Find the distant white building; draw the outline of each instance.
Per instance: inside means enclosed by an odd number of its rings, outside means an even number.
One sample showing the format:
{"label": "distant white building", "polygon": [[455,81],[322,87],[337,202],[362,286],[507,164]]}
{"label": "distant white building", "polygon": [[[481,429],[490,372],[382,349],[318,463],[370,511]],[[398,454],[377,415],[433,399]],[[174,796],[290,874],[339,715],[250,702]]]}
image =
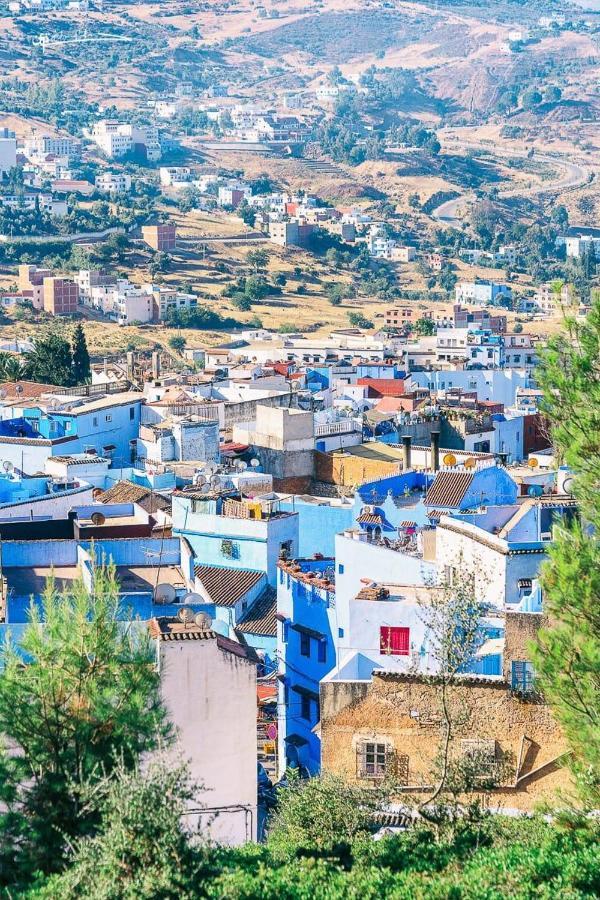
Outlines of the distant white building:
{"label": "distant white building", "polygon": [[566,254],[567,258],[581,258],[588,254],[593,250],[597,259],[600,259],[600,238],[591,234],[582,234],[578,236],[566,237],[565,242]]}
{"label": "distant white building", "polygon": [[129,123],[122,123],[112,120],[97,121],[87,135],[108,158],[118,158],[137,150],[142,150],[149,161],[155,161],[161,158],[161,150],[158,129],[149,126],[139,127]]}
{"label": "distant white building", "polygon": [[160,167],[159,171],[160,185],[174,187],[178,188],[186,186],[192,182],[193,176],[192,170],[189,167],[181,166],[175,167]]}
{"label": "distant white building", "polygon": [[28,138],[24,143],[24,155],[31,160],[35,160],[50,155],[61,157],[65,157],[70,160],[78,158],[81,153],[81,146],[80,142],[70,138],[58,136],[42,135]]}
{"label": "distant white building", "polygon": [[0,178],[4,178],[8,176],[10,169],[16,166],[16,140],[15,133],[10,131],[6,127],[0,130]]}
{"label": "distant white building", "polygon": [[125,172],[105,172],[95,177],[95,185],[98,190],[107,193],[125,193],[131,189],[131,176]]}
{"label": "distant white building", "polygon": [[455,299],[457,303],[468,302],[474,302],[484,304],[488,304],[493,302],[502,296],[508,299],[512,299],[512,289],[507,285],[490,282],[460,282],[455,287]]}

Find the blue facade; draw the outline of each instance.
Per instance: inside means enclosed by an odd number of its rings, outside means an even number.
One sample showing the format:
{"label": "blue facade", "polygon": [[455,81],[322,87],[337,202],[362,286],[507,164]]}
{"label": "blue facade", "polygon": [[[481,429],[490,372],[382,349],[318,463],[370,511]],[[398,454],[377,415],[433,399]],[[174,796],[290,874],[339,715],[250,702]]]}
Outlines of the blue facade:
{"label": "blue facade", "polygon": [[192,499],[180,494],[174,494],[172,503],[173,533],[185,537],[191,546],[195,558],[199,564],[223,566],[233,569],[250,569],[266,573],[269,583],[275,586],[277,562],[283,552],[289,556],[298,556],[298,515],[285,512],[262,518],[240,518],[223,515],[223,498]]}
{"label": "blue facade", "polygon": [[131,453],[130,442],[137,438],[139,431],[142,398],[140,394],[140,398],[123,402],[115,399],[114,405],[105,405],[101,408],[78,412],[75,406],[71,412],[45,411],[37,407],[23,407],[20,416],[0,423],[0,436],[12,436],[55,440],[69,438],[68,453],[94,452],[101,456],[109,456],[116,464],[131,465]]}
{"label": "blue facade", "polygon": [[[334,567],[332,559],[303,559],[280,565],[277,582],[278,634],[278,655],[280,663],[279,698],[279,757],[281,762],[304,767],[312,774],[318,772],[320,765],[320,741],[313,729],[320,719],[319,698],[319,685],[321,680],[336,664],[336,643],[337,633],[334,586]],[[310,582],[328,579],[330,584],[327,588]],[[314,572],[314,579],[306,576]]]}
{"label": "blue facade", "polygon": [[308,503],[296,498],[292,501],[282,503],[280,509],[297,513],[299,529],[299,545],[298,554],[301,558],[314,556],[317,552],[326,557],[333,556],[336,533],[343,531],[353,525],[355,516],[354,508],[352,504],[337,505]]}

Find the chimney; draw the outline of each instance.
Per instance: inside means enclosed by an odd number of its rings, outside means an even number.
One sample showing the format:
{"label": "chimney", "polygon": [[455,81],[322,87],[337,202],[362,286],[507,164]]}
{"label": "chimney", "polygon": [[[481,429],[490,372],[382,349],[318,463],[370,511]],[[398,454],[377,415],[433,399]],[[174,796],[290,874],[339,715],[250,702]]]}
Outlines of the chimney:
{"label": "chimney", "polygon": [[431,434],[432,464],[433,471],[436,472],[439,470],[439,455],[440,431],[432,431]]}
{"label": "chimney", "polygon": [[103,358],[103,371],[105,376],[109,375],[108,374],[108,358],[104,357],[106,358]]}
{"label": "chimney", "polygon": [[133,382],[134,374],[134,356],[135,356],[133,351],[128,351],[126,358],[127,361],[126,366],[127,379],[131,382]]}
{"label": "chimney", "polygon": [[403,468],[405,472],[411,469],[411,444],[412,440],[411,435],[406,434],[402,436],[403,452]]}
{"label": "chimney", "polygon": [[152,376],[154,380],[158,380],[160,377],[160,354],[157,350],[152,353]]}

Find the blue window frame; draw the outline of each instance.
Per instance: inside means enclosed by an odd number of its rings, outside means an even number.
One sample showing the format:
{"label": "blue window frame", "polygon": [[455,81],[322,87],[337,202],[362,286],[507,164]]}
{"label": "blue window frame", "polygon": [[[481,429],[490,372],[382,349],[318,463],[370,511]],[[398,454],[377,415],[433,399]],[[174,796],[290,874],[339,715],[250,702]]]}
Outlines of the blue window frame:
{"label": "blue window frame", "polygon": [[310,658],[311,652],[311,640],[310,635],[304,632],[300,632],[300,651],[301,655]]}
{"label": "blue window frame", "polygon": [[324,638],[318,641],[318,663],[326,663],[327,659],[327,642]]}
{"label": "blue window frame", "polygon": [[512,660],[511,685],[513,690],[525,693],[533,690],[534,686],[534,671],[532,662],[521,660]]}
{"label": "blue window frame", "polygon": [[344,565],[340,563],[339,565],[338,563],[338,574],[344,574]]}

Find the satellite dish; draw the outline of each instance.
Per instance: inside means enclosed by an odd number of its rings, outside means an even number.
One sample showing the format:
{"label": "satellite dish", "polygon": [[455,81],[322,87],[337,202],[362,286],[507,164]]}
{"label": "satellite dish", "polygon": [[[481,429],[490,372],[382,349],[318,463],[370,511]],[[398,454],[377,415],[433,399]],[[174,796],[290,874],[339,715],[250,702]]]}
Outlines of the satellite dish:
{"label": "satellite dish", "polygon": [[260,462],[257,458],[253,458],[250,462],[250,466],[253,468],[256,468],[260,466]]}
{"label": "satellite dish", "polygon": [[193,611],[188,607],[184,607],[177,611],[177,617],[178,621],[186,625],[191,624],[194,620],[195,616]]}
{"label": "satellite dish", "polygon": [[203,473],[199,472],[193,476],[193,484],[196,486],[201,486],[206,484],[206,478]]}
{"label": "satellite dish", "polygon": [[221,479],[219,475],[213,474],[210,479],[210,484],[213,489],[218,489],[221,485]]}
{"label": "satellite dish", "polygon": [[18,384],[15,386],[15,390],[16,394],[20,394],[23,392],[23,388],[22,385]]}
{"label": "satellite dish", "polygon": [[0,389],[0,399],[5,399],[6,397],[6,392],[3,388],[1,391]]}
{"label": "satellite dish", "polygon": [[470,457],[464,461],[464,468],[468,469],[472,469],[475,468],[476,464],[476,460],[474,458]]}
{"label": "satellite dish", "polygon": [[210,477],[216,470],[216,467],[213,463],[207,462],[204,467],[204,474]]}
{"label": "satellite dish", "polygon": [[3,470],[7,473],[13,470],[14,469],[14,465],[11,461],[7,460],[2,463]]}
{"label": "satellite dish", "polygon": [[573,477],[567,477],[563,483],[563,491],[564,493],[572,496],[573,492],[574,485],[574,481]]}
{"label": "satellite dish", "polygon": [[534,457],[531,457],[528,462],[528,467],[531,468],[537,468],[539,465],[538,459]]}
{"label": "satellite dish", "polygon": [[195,592],[186,593],[182,599],[182,604],[193,605],[203,604],[205,601],[203,597],[199,594]]}
{"label": "satellite dish", "polygon": [[241,472],[245,471],[248,467],[247,463],[243,460],[239,460],[237,464],[237,469]]}
{"label": "satellite dish", "polygon": [[535,484],[529,487],[527,493],[529,497],[538,497],[542,496],[543,492],[543,486]]}
{"label": "satellite dish", "polygon": [[212,618],[208,614],[204,612],[200,612],[195,615],[194,621],[197,626],[206,630],[210,630],[212,627]]}
{"label": "satellite dish", "polygon": [[456,456],[452,453],[446,453],[443,458],[443,464],[447,466],[455,466],[457,461]]}
{"label": "satellite dish", "polygon": [[105,515],[100,512],[96,512],[91,515],[91,520],[94,526],[100,526],[104,524],[106,520]]}
{"label": "satellite dish", "polygon": [[166,583],[162,583],[157,586],[154,592],[154,602],[158,604],[166,604],[173,603],[176,597],[176,592],[174,587],[170,584]]}

